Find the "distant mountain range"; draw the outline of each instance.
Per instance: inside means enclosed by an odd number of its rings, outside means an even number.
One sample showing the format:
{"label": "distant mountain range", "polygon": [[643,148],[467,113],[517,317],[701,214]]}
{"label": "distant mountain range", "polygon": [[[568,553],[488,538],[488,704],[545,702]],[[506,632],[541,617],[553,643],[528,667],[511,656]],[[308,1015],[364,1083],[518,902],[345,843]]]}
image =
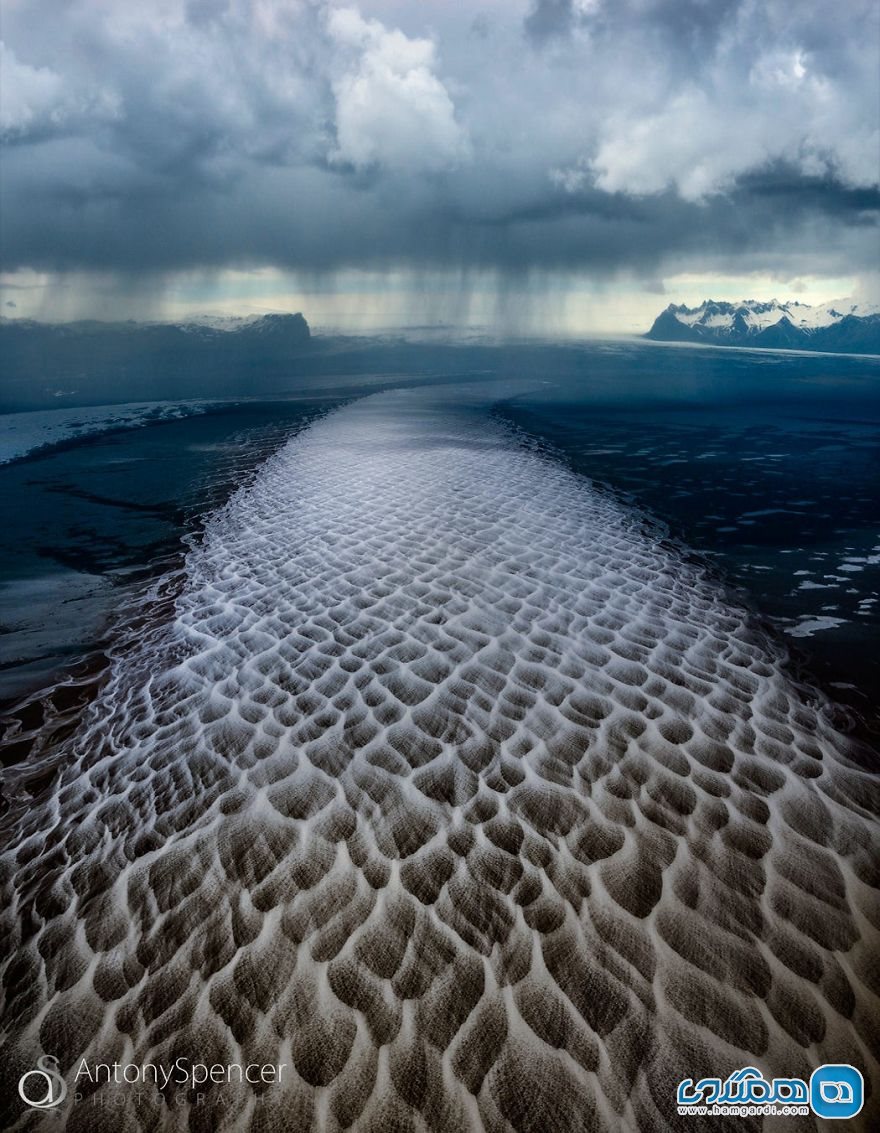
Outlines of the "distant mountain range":
{"label": "distant mountain range", "polygon": [[717,345],[796,349],[852,353],[880,353],[880,306],[854,303],[849,300],[812,306],[794,301],[790,302],[744,300],[737,303],[707,300],[695,308],[671,304],[656,318],[646,338],[657,341],[676,342],[693,342]]}
{"label": "distant mountain range", "polygon": [[244,348],[259,341],[285,342],[292,346],[301,346],[310,339],[310,331],[303,314],[273,314],[250,318],[214,318],[207,316],[185,323],[117,322],[84,321],[50,324],[24,319],[0,319],[0,334],[5,345],[28,341],[38,334],[43,341],[63,342],[73,349],[82,344],[93,350],[97,342],[119,344],[124,341],[128,350],[139,341],[150,348],[167,346],[172,349],[199,349],[212,345],[224,350]]}
{"label": "distant mountain range", "polygon": [[200,320],[183,324],[85,321],[62,324],[46,324],[24,319],[0,319],[0,407],[31,408],[45,403],[54,395],[59,406],[82,403],[207,396],[218,397],[246,393],[275,375],[281,380],[291,373],[312,350],[309,326],[301,313],[235,320]]}

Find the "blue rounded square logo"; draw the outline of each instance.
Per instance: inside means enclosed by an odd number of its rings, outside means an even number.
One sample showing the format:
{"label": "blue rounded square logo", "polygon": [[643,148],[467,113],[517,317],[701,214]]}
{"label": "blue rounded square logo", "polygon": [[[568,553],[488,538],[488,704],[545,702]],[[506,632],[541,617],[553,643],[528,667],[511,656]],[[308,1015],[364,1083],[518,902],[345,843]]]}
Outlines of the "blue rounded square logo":
{"label": "blue rounded square logo", "polygon": [[809,1086],[810,1105],[816,1115],[826,1119],[846,1119],[854,1117],[862,1108],[864,1096],[864,1083],[862,1075],[859,1070],[849,1064],[826,1064],[815,1070],[811,1076]]}

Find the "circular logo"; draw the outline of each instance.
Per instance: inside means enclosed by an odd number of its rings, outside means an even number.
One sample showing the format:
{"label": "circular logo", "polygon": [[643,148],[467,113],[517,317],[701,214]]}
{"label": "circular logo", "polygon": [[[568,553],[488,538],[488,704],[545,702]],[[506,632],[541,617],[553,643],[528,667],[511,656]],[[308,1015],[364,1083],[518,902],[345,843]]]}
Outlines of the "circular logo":
{"label": "circular logo", "polygon": [[19,1078],[18,1089],[21,1098],[29,1106],[40,1109],[54,1108],[63,1102],[67,1094],[67,1083],[58,1071],[58,1059],[50,1054],[39,1058],[37,1062],[38,1069],[28,1071]]}

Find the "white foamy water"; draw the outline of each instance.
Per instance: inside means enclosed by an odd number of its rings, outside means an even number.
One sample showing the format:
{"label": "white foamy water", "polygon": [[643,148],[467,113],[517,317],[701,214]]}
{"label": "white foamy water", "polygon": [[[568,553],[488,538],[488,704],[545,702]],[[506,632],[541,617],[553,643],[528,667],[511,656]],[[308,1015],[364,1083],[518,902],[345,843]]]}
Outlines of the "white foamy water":
{"label": "white foamy water", "polygon": [[[192,551],[173,616],[117,661],[107,688],[70,746],[60,783],[16,823],[2,865],[10,1071],[51,1053],[67,1068],[80,1060],[171,1064],[179,1054],[200,1062],[286,1062],[283,1089],[225,1091],[216,1109],[143,1104],[105,1112],[78,1102],[65,1110],[67,1130],[422,1130],[561,1131],[679,1128],[674,1091],[681,1077],[724,1076],[747,1064],[774,1076],[807,1076],[820,1062],[854,1063],[876,1087],[876,794],[818,693],[791,680],[781,650],[701,570],[655,537],[639,517],[473,410],[452,415],[416,392],[376,395],[331,414],[292,441],[208,523],[204,541]],[[31,1113],[17,1127],[43,1128]]]}

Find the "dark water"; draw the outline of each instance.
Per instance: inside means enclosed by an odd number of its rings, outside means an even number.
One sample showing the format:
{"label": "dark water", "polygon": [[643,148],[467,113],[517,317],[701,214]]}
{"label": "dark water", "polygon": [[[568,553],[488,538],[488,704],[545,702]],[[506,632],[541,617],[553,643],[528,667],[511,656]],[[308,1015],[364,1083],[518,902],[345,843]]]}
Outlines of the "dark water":
{"label": "dark water", "polygon": [[[880,734],[880,373],[875,361],[839,365],[836,359],[804,359],[755,355],[727,360],[731,352],[715,352],[705,368],[713,383],[699,377],[696,389],[673,384],[664,392],[655,382],[643,398],[597,396],[594,388],[575,387],[570,380],[551,381],[542,390],[509,399],[500,407],[501,416],[546,441],[578,471],[626,496],[664,521],[671,535],[713,563],[724,580],[781,633],[795,659],[839,701],[855,709],[869,733]],[[741,370],[748,357],[753,359],[751,372]]]}
{"label": "dark water", "polygon": [[[309,399],[241,404],[221,408],[209,414],[76,441],[0,468],[0,702],[9,707],[25,695],[50,686],[67,672],[100,667],[102,654],[112,642],[115,612],[133,601],[154,578],[178,568],[187,538],[198,532],[201,517],[222,503],[284,440],[336,400]],[[32,708],[28,722],[39,724],[39,712]]]}
{"label": "dark water", "polygon": [[[838,699],[856,708],[870,729],[878,729],[880,680],[880,369],[876,360],[620,344],[437,347],[384,344],[362,348],[351,373],[338,372],[331,391],[323,374],[311,386],[297,377],[297,398],[278,398],[276,375],[265,401],[254,398],[199,416],[81,441],[0,468],[0,703],[19,704],[7,733],[13,759],[21,755],[21,737],[46,731],[40,689],[54,688],[55,707],[67,719],[92,686],[71,677],[85,663],[93,675],[113,640],[115,613],[150,581],[178,569],[187,538],[197,533],[201,517],[217,506],[280,444],[316,414],[357,393],[400,384],[441,384],[454,401],[457,382],[478,383],[495,412],[551,444],[575,469],[627,496],[665,522],[671,535],[714,563],[720,576],[777,627],[797,657]],[[59,708],[58,678],[69,703]],[[197,392],[195,387],[175,390],[181,398]]]}

